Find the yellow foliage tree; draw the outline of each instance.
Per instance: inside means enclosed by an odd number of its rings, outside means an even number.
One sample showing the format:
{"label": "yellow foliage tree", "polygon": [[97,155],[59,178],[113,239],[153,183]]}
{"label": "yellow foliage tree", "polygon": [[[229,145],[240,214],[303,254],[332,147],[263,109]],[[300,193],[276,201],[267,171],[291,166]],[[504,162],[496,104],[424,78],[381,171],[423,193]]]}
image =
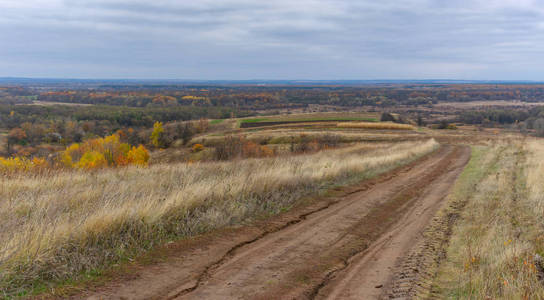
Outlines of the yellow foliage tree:
{"label": "yellow foliage tree", "polygon": [[[59,155],[58,160],[61,166],[88,170],[108,167],[123,166],[132,164],[140,166],[147,166],[150,157],[147,149],[142,144],[137,147],[132,147],[126,143],[121,143],[118,135],[116,134],[101,138],[89,139],[82,143],[74,143],[69,146]],[[50,167],[49,162],[43,158],[36,158],[30,159],[22,157],[14,157],[6,158],[0,157],[0,173],[8,173],[32,171],[41,170]]]}
{"label": "yellow foliage tree", "polygon": [[137,146],[139,147],[132,147],[131,150],[127,152],[128,163],[134,164],[137,165],[146,166],[148,163],[150,157],[148,152],[146,148],[142,145]]}
{"label": "yellow foliage tree", "polygon": [[119,135],[114,134],[103,138],[97,138],[88,140],[80,144],[73,144],[68,147],[61,156],[61,160],[62,164],[68,167],[72,167],[84,169],[90,169],[101,168],[109,166],[123,166],[131,164],[143,165],[147,165],[149,158],[149,154],[145,146],[133,147],[126,143],[121,143]]}
{"label": "yellow foliage tree", "polygon": [[60,156],[60,160],[63,165],[67,167],[73,167],[74,161],[73,163],[74,160],[78,161],[81,157],[80,145],[76,143],[75,143],[66,148],[68,149],[66,149]]}
{"label": "yellow foliage tree", "polygon": [[78,168],[85,169],[93,169],[106,167],[108,164],[104,155],[104,154],[97,151],[88,151],[90,152],[85,152],[79,161],[75,166]]}
{"label": "yellow foliage tree", "polygon": [[153,130],[151,135],[150,138],[153,145],[158,148],[161,146],[161,141],[160,141],[162,133],[164,132],[163,123],[158,121],[154,123],[154,125]]}
{"label": "yellow foliage tree", "polygon": [[36,158],[30,159],[22,157],[12,157],[8,158],[0,157],[0,173],[6,174],[9,173],[33,171],[45,168],[49,166],[49,163],[45,159],[41,158]]}

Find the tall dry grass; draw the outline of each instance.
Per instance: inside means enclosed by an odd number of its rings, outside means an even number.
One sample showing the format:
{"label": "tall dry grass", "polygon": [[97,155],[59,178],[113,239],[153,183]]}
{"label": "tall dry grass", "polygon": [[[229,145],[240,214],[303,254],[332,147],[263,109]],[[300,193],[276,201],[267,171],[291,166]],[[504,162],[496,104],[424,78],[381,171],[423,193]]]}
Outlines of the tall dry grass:
{"label": "tall dry grass", "polygon": [[481,147],[474,153],[479,154],[473,164],[477,167],[474,173],[480,175],[465,178],[470,185],[465,186],[472,190],[468,195],[458,191],[468,202],[454,230],[447,253],[447,260],[442,264],[434,289],[445,298],[466,299],[544,299],[544,262],[539,257],[544,256],[544,201],[544,142],[540,140],[524,142],[518,140],[500,144],[493,147]]}
{"label": "tall dry grass", "polygon": [[93,172],[74,171],[32,176],[22,175],[3,179],[0,184],[0,291],[8,295],[31,289],[38,283],[62,280],[125,258],[134,256],[156,245],[177,238],[195,235],[216,228],[243,222],[259,215],[276,213],[294,204],[301,196],[314,193],[333,184],[339,184],[370,177],[415,159],[436,149],[438,145],[433,139],[422,142],[411,142],[383,145],[372,152],[366,144],[307,155],[210,163],[157,165],[146,168],[131,167]]}

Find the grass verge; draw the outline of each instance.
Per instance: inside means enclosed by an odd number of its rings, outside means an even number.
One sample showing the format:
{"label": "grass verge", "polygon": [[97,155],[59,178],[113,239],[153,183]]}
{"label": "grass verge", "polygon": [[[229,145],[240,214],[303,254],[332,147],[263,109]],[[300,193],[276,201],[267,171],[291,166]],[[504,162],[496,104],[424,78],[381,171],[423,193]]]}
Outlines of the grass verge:
{"label": "grass verge", "polygon": [[462,299],[544,299],[544,286],[542,281],[544,273],[541,257],[544,239],[544,229],[542,225],[543,201],[541,176],[544,169],[544,157],[540,154],[544,149],[544,142],[534,140],[528,143],[524,141],[507,141],[492,147],[477,147],[474,156],[456,185],[452,196],[459,201],[465,201],[466,205],[454,227],[446,254],[446,258],[441,265],[433,285],[434,294],[441,298]]}

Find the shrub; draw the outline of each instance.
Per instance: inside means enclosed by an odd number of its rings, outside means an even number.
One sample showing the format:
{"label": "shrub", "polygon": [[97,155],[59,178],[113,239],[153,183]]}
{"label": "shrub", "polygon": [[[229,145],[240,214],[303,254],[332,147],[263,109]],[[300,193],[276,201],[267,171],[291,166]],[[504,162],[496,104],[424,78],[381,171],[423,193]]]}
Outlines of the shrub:
{"label": "shrub", "polygon": [[81,144],[71,144],[64,153],[62,160],[65,165],[80,168],[99,168],[109,166],[123,166],[131,163],[141,165],[146,165],[150,156],[144,146],[134,147],[131,148],[129,144],[121,143],[118,135],[115,134],[104,138],[90,139]]}
{"label": "shrub", "polygon": [[106,167],[108,164],[104,155],[104,154],[97,151],[88,151],[90,152],[85,152],[79,161],[74,166],[78,168],[85,169],[92,169]]}
{"label": "shrub", "polygon": [[437,128],[440,129],[447,129],[449,125],[449,123],[447,121],[444,120],[440,121],[440,122]]}
{"label": "shrub", "polygon": [[192,146],[192,152],[196,152],[194,153],[198,152],[203,151],[205,147],[201,144],[196,144]]}
{"label": "shrub", "polygon": [[533,123],[533,128],[535,129],[536,135],[540,137],[544,137],[544,119],[542,118],[537,118]]}
{"label": "shrub", "polygon": [[260,145],[254,142],[250,141],[243,137],[237,137],[229,136],[225,138],[224,142],[217,145],[215,149],[215,159],[220,160],[228,160],[238,158],[263,157],[269,157],[275,155],[274,151],[268,147],[264,145]]}
{"label": "shrub", "polygon": [[341,137],[338,135],[331,134],[327,134],[318,138],[318,142],[320,143],[322,149],[323,148],[334,148],[338,146],[338,145],[341,141]]}
{"label": "shrub", "polygon": [[240,155],[242,150],[241,151],[242,145],[242,138],[236,138],[232,136],[227,136],[222,143],[218,144],[215,148],[215,159],[220,160],[228,160]]}
{"label": "shrub", "polygon": [[396,120],[394,116],[392,114],[384,112],[381,116],[380,121],[385,122],[395,122]]}
{"label": "shrub", "polygon": [[45,159],[41,158],[36,158],[30,159],[22,157],[12,157],[8,158],[0,157],[0,173],[6,174],[11,173],[30,171],[37,171],[42,170],[48,167],[49,163]]}
{"label": "shrub", "polygon": [[121,143],[118,135],[114,134],[103,138],[90,139],[80,144],[76,143],[69,146],[60,156],[60,161],[63,166],[71,168],[90,169],[101,168],[111,166],[123,166],[133,164],[142,166],[147,165],[149,158],[149,154],[146,148],[142,145],[136,147],[132,147],[126,143]]}
{"label": "shrub", "polygon": [[137,146],[139,147],[132,147],[130,151],[128,151],[127,155],[128,163],[142,166],[146,166],[148,163],[150,157],[148,152],[146,148],[142,145]]}

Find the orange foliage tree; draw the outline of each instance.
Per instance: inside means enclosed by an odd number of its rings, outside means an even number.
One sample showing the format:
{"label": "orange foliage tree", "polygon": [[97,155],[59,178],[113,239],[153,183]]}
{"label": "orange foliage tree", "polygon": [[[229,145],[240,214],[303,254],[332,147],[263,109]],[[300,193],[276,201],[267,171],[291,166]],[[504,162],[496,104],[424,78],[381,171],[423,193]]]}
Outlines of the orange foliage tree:
{"label": "orange foliage tree", "polygon": [[192,146],[192,152],[198,152],[203,151],[205,147],[201,144],[198,144],[198,143]]}

